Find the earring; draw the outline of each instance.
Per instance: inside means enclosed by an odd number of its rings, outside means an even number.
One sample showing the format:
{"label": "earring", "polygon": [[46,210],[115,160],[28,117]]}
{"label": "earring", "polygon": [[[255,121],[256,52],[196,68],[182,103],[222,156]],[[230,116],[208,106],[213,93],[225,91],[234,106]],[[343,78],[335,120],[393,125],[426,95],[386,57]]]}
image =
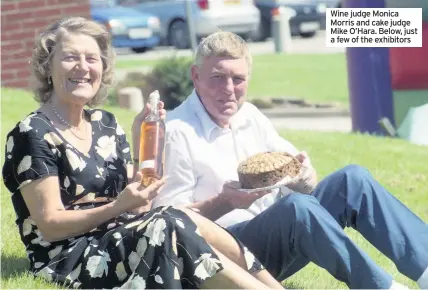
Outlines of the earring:
{"label": "earring", "polygon": [[52,77],[48,77],[47,81],[49,85],[50,84],[52,83],[51,78]]}

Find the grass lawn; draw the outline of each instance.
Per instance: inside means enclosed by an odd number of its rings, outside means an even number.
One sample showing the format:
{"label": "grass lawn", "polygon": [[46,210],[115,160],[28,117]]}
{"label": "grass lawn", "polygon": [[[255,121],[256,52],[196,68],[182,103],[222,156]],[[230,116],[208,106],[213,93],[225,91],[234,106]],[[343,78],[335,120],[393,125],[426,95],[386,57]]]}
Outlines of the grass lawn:
{"label": "grass lawn", "polygon": [[[392,140],[363,135],[353,135],[337,133],[329,133],[294,131],[281,131],[283,136],[300,148],[307,151],[312,158],[313,164],[317,168],[320,179],[331,172],[347,164],[356,163],[369,168],[373,175],[403,202],[425,221],[428,221],[428,168],[425,163],[428,158],[428,151],[425,147],[412,145],[402,140]],[[20,288],[45,288],[54,289],[59,287],[39,279],[35,280],[26,271],[27,263],[24,248],[21,243],[14,223],[15,215],[10,200],[10,194],[1,183],[1,234],[2,238],[1,265],[1,289]],[[2,104],[1,145],[2,151],[1,156],[3,165],[4,146],[6,134],[16,123],[37,106],[29,93],[17,90],[1,89]],[[287,287],[302,288],[347,288],[344,284],[336,281],[324,270],[311,264],[284,282]],[[416,289],[416,284],[398,273],[394,265],[353,230],[345,230],[352,238],[359,245],[380,265],[400,282]],[[129,137],[133,114],[120,108],[105,108],[114,111]]]}
{"label": "grass lawn", "polygon": [[[263,55],[255,55],[253,59],[253,73],[248,94],[250,98],[283,97],[281,96],[303,98],[309,101],[318,102],[332,102],[339,103],[347,107],[349,98],[348,99],[346,56],[342,53],[336,54],[306,54],[284,55],[269,54]],[[117,62],[116,68],[132,70],[142,66],[154,66],[157,60],[124,60]]]}

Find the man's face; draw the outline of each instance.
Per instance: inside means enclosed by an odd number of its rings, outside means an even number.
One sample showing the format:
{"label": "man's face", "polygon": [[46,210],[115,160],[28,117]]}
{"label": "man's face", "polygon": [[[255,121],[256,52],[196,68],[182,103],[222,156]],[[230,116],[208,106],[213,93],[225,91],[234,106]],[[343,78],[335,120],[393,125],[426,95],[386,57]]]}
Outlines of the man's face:
{"label": "man's face", "polygon": [[205,108],[215,122],[220,126],[227,126],[231,117],[237,112],[244,102],[248,87],[249,75],[249,70],[247,62],[244,58],[235,59],[228,57],[219,57],[214,56],[205,58],[202,67],[192,66],[192,79],[196,90]]}

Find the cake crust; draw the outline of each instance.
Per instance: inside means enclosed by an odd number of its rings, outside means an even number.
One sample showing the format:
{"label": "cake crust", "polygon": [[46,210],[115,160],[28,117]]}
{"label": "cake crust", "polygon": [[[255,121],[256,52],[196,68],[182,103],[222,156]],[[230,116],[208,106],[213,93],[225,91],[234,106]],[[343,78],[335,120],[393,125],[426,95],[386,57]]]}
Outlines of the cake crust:
{"label": "cake crust", "polygon": [[252,189],[261,188],[274,185],[283,179],[287,176],[294,177],[299,174],[301,167],[301,163],[293,156],[285,152],[265,152],[263,153],[259,153],[251,156],[239,164],[238,169],[238,175],[242,188],[247,189]]}

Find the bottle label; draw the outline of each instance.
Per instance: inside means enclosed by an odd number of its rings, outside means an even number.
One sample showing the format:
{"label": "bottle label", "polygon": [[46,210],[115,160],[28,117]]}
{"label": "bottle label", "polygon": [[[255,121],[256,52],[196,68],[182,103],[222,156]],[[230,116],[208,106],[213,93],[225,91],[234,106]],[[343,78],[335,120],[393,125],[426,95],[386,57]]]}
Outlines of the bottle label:
{"label": "bottle label", "polygon": [[140,170],[142,169],[149,168],[153,168],[154,170],[155,166],[155,160],[145,160],[140,163]]}

